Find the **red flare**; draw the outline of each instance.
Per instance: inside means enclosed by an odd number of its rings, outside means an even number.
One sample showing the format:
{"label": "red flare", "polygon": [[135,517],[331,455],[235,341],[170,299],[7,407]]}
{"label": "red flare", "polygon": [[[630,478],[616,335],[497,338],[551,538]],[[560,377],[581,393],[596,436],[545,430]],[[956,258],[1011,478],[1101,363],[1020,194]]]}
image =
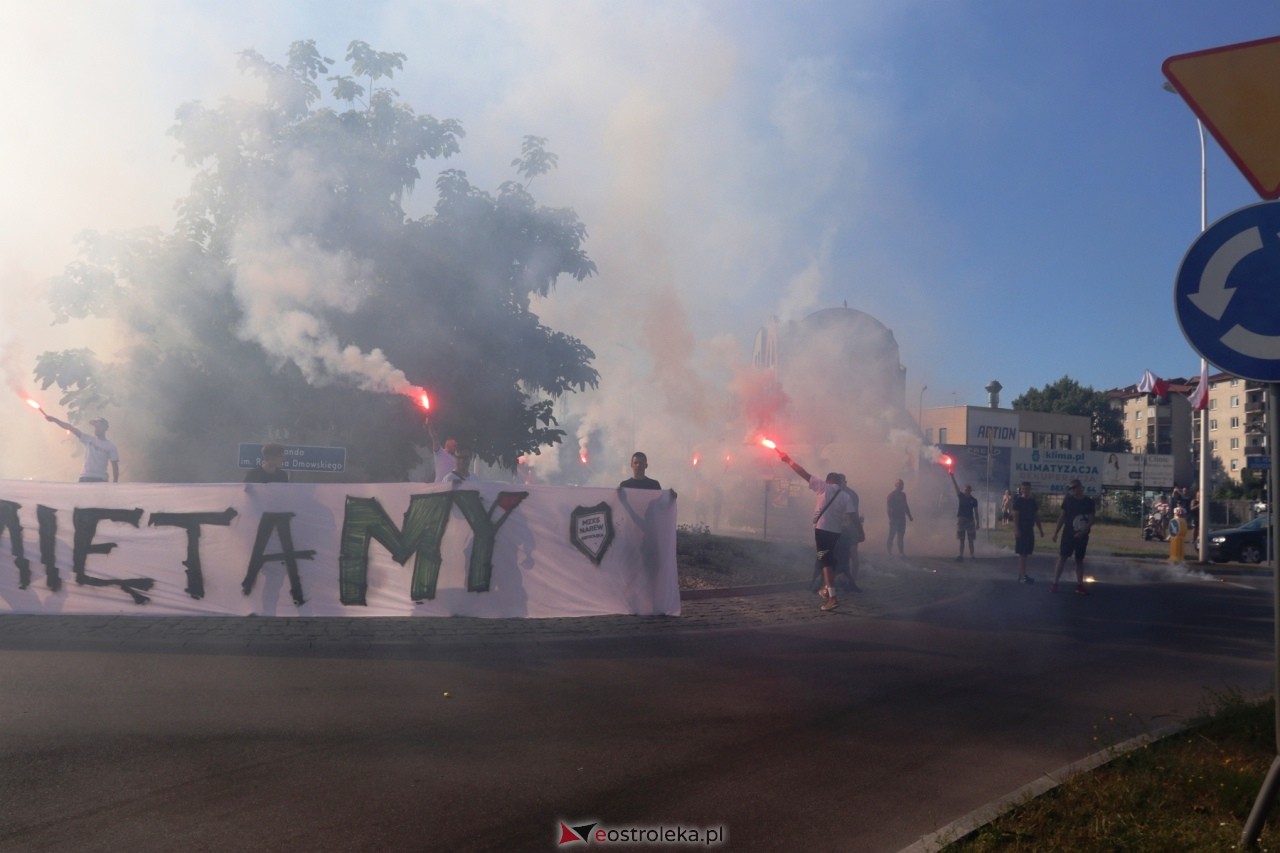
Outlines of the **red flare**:
{"label": "red flare", "polygon": [[582,465],[589,465],[589,457],[588,452],[586,448],[581,448],[579,454],[579,459]]}
{"label": "red flare", "polygon": [[692,456],[692,464],[694,467],[698,466],[701,458],[697,455]]}
{"label": "red flare", "polygon": [[938,458],[937,462],[946,469],[948,473],[952,473],[954,466],[954,459],[948,455],[944,454]]}
{"label": "red flare", "polygon": [[761,438],[761,444],[767,448],[775,450],[777,449],[777,444],[773,441],[767,438]]}
{"label": "red flare", "polygon": [[26,397],[25,401],[27,405],[38,411],[43,411],[42,406],[36,401]]}

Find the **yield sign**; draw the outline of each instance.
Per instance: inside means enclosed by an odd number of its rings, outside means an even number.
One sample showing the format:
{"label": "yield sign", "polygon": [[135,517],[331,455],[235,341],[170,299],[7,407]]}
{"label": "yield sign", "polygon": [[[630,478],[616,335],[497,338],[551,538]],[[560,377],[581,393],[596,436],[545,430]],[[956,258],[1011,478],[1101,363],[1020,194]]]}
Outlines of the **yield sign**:
{"label": "yield sign", "polygon": [[1166,59],[1162,66],[1163,73],[1263,199],[1280,198],[1280,36],[1264,39],[1174,56]]}

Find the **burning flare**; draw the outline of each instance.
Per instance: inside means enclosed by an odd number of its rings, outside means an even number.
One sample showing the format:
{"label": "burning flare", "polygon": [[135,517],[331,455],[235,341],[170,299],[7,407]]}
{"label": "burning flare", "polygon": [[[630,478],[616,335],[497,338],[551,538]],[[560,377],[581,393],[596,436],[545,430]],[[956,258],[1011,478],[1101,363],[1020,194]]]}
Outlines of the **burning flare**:
{"label": "burning flare", "polygon": [[776,450],[778,445],[773,441],[767,438],[761,438],[761,444],[769,449]]}
{"label": "burning flare", "polygon": [[579,456],[580,463],[584,465],[589,465],[589,457],[587,449],[584,447],[580,449]]}
{"label": "burning flare", "polygon": [[42,406],[35,400],[30,398],[26,398],[25,401],[27,405],[31,407],[37,411],[43,412]]}

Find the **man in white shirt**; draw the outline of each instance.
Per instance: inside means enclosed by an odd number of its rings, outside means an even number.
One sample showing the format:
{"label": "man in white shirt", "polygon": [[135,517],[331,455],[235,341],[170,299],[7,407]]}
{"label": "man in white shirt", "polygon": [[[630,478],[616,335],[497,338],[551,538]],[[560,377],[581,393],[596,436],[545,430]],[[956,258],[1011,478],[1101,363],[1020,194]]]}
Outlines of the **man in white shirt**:
{"label": "man in white shirt", "polygon": [[110,465],[112,482],[118,482],[119,470],[119,457],[117,447],[105,437],[110,424],[105,418],[99,417],[91,419],[88,423],[94,429],[94,435],[89,435],[70,424],[46,413],[45,419],[71,432],[85,447],[85,458],[79,482],[107,482],[108,462]]}
{"label": "man in white shirt", "polygon": [[824,586],[820,593],[824,599],[821,609],[827,611],[835,609],[838,605],[833,578],[836,569],[837,543],[851,516],[857,514],[856,499],[845,486],[845,477],[837,472],[831,472],[823,479],[816,478],[782,451],[778,450],[781,460],[792,468],[795,473],[808,482],[810,489],[817,495],[813,522],[818,562],[822,569]]}
{"label": "man in white shirt", "polygon": [[432,444],[434,461],[434,483],[446,482],[448,477],[457,468],[457,440],[449,436],[442,443],[439,439],[433,423],[428,418],[427,425]]}

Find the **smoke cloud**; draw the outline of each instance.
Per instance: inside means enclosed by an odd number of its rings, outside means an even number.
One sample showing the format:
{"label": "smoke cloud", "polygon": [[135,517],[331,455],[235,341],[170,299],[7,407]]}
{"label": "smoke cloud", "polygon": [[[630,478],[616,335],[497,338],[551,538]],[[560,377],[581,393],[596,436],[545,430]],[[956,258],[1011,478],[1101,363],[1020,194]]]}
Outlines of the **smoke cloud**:
{"label": "smoke cloud", "polygon": [[[544,206],[574,208],[590,233],[586,246],[600,273],[584,282],[565,281],[533,307],[547,325],[579,337],[596,352],[600,390],[566,397],[555,406],[567,441],[527,460],[539,480],[613,485],[627,476],[631,452],[646,451],[652,475],[680,491],[683,520],[710,519],[719,500],[721,526],[757,524],[765,488],[795,489],[799,481],[757,444],[761,427],[784,427],[809,470],[844,469],[873,513],[897,476],[913,473],[920,444],[902,404],[904,379],[899,368],[800,327],[809,312],[844,304],[876,315],[892,282],[851,279],[833,246],[867,215],[869,156],[885,131],[886,120],[874,101],[851,93],[840,60],[773,13],[742,16],[712,3],[381,3],[350,14],[287,4],[202,6],[136,2],[124,20],[71,3],[7,22],[19,45],[36,33],[39,45],[6,60],[60,71],[17,95],[30,108],[40,132],[25,140],[12,125],[0,132],[44,188],[23,221],[11,211],[1,245],[5,296],[11,306],[72,260],[71,237],[81,229],[173,225],[172,205],[190,180],[165,133],[180,102],[252,92],[234,70],[235,52],[251,47],[276,60],[294,39],[314,38],[323,54],[339,59],[352,38],[408,56],[391,85],[420,113],[461,120],[467,131],[462,154],[447,163],[489,191],[513,177],[509,164],[524,134],[545,135],[560,167],[535,179],[529,189]],[[292,236],[294,224],[267,210],[237,234],[235,293],[245,313],[238,334],[300,369],[316,385],[343,380],[374,391],[403,392],[411,380],[378,349],[354,348],[323,321],[324,312],[351,310],[363,298],[370,277],[357,261]],[[22,310],[0,319],[0,354],[10,388],[27,386],[35,353],[70,345],[90,347],[107,360],[125,344],[113,329],[78,323],[72,335],[29,317],[40,306],[32,296]],[[71,477],[77,464],[60,436],[38,418],[12,414],[22,425],[0,460],[0,476]],[[773,318],[790,334],[778,378],[752,363],[754,335]],[[440,161],[426,161],[408,216],[430,212]],[[287,210],[312,191],[314,164],[298,164]],[[846,9],[842,27],[877,26],[876,11]],[[754,497],[733,522],[726,506],[746,485]],[[72,123],[48,103],[84,107]],[[74,93],[92,80],[95,105]],[[108,132],[85,134],[85,122]]]}

